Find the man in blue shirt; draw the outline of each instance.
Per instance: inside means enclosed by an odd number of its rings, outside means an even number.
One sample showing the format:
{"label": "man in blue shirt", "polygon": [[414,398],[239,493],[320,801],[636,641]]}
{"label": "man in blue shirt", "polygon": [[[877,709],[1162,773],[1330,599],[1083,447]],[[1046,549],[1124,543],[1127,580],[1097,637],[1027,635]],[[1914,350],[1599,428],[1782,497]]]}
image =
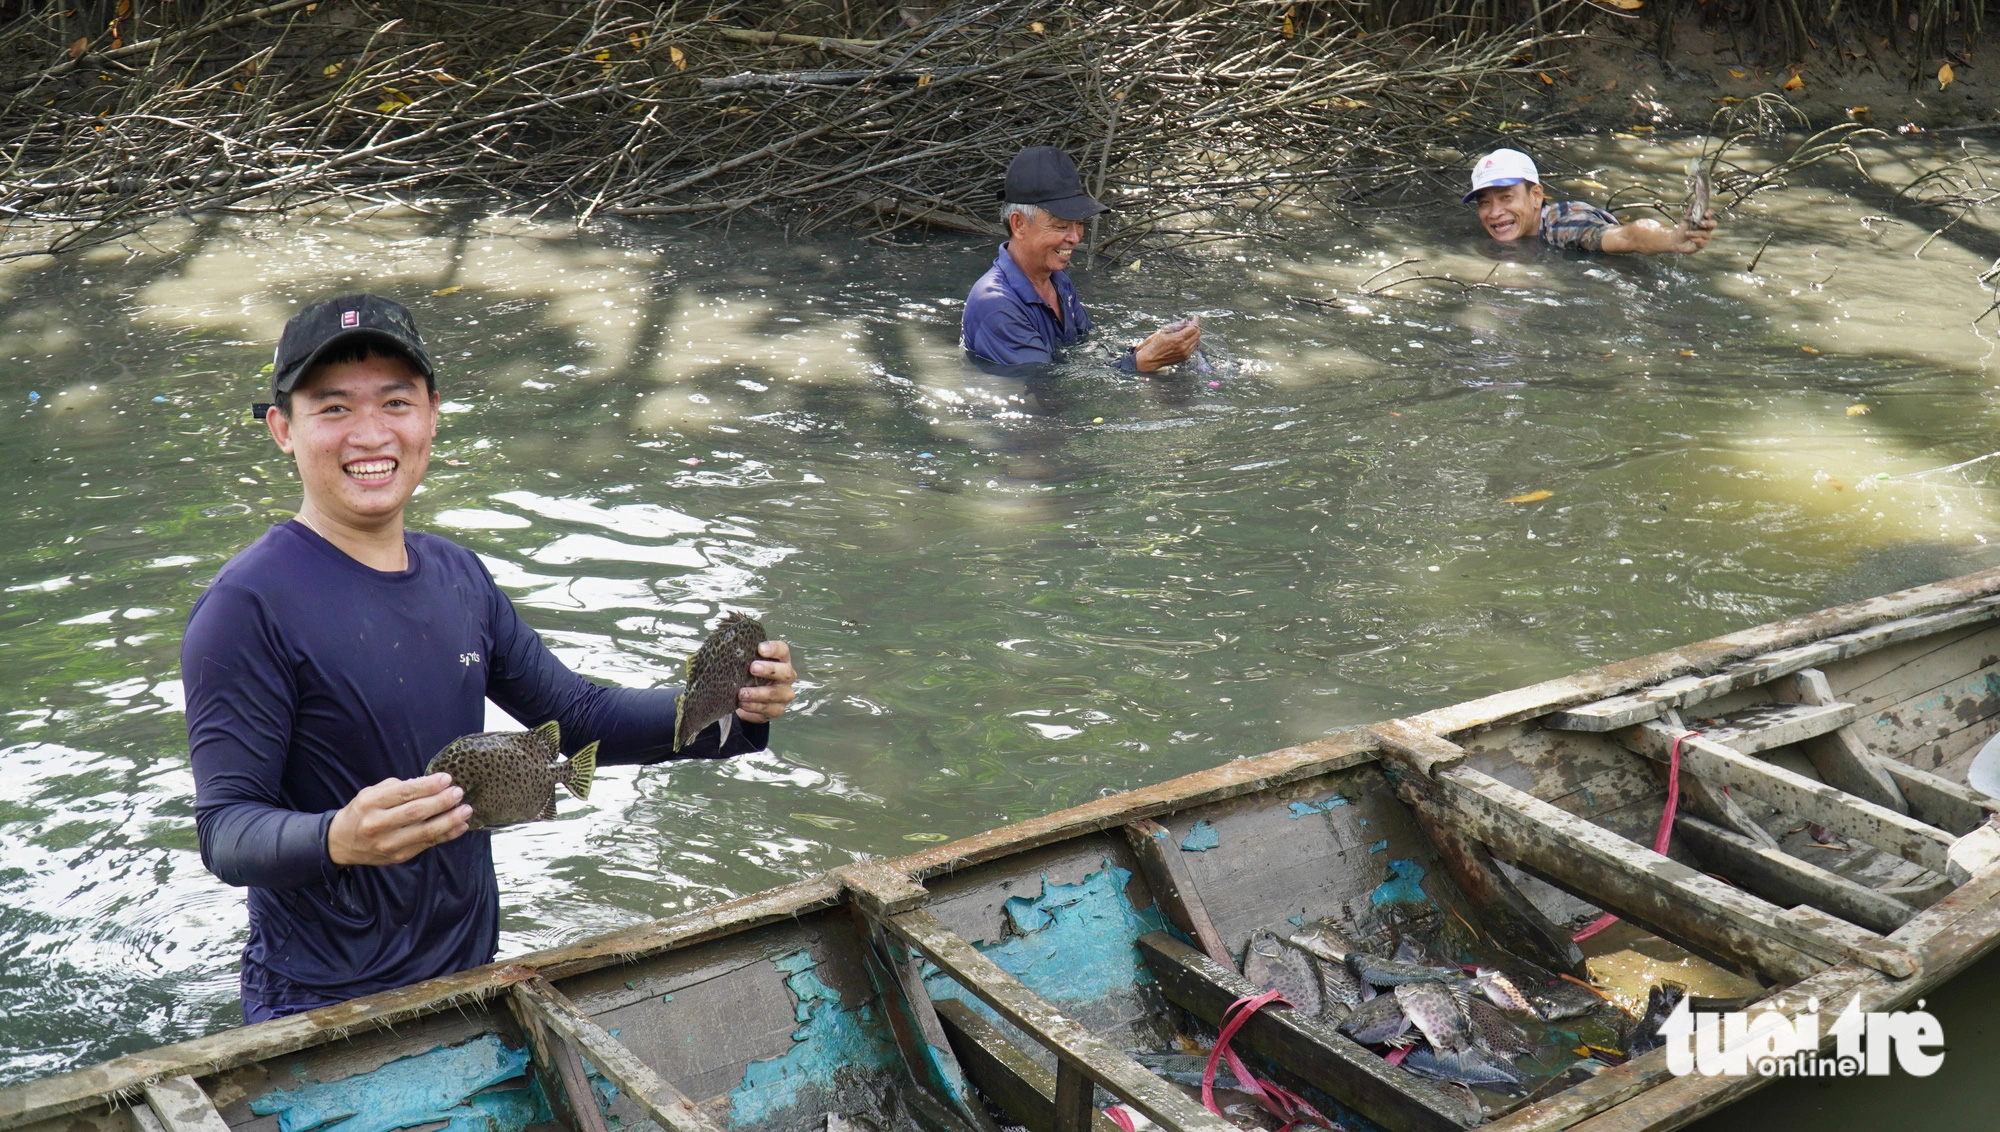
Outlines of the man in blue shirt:
{"label": "man in blue shirt", "polygon": [[[304,494],[300,512],[227,562],[191,612],[182,657],[199,839],[205,864],[224,882],[249,887],[250,930],[243,957],[241,996],[246,1022],[262,1021],[490,962],[497,948],[499,901],[488,830],[468,833],[469,808],[447,774],[425,775],[427,760],[455,737],[482,729],[487,697],[525,725],[558,720],[566,752],[599,742],[599,764],[655,762],[670,756],[677,689],[614,689],[585,680],[560,663],[521,618],[474,554],[440,537],[404,530],[404,511],[426,470],[440,411],[432,365],[407,311],[390,301],[357,294],[306,307],[288,323],[276,354],[268,426],[279,448],[295,459]],[[677,756],[714,758],[763,748],[771,721],[792,701],[795,675],[785,643],[767,641],[751,671],[776,683],[739,691],[736,731],[725,747],[714,724]]]}
{"label": "man in blue shirt", "polygon": [[[971,288],[962,320],[962,348],[979,360],[1002,366],[1048,363],[1056,359],[1059,349],[1079,341],[1090,330],[1090,321],[1066,272],[1074,249],[1084,235],[1084,221],[1106,209],[1085,193],[1072,159],[1054,146],[1024,148],[1011,162],[1001,197],[1007,203],[1002,215],[1010,235],[991,267]],[[1188,359],[1200,344],[1200,328],[1192,319],[1158,330],[1118,359],[1118,367],[1146,374]]]}

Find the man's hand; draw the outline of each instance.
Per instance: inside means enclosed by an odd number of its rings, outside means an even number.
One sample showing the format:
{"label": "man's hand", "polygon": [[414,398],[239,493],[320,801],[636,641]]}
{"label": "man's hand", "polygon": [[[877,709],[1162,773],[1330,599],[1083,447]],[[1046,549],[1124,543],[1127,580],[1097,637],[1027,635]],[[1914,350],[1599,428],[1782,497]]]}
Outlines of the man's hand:
{"label": "man's hand", "polygon": [[791,663],[788,643],[781,641],[766,641],[759,645],[759,654],[766,659],[751,662],[750,670],[753,675],[770,679],[773,683],[740,689],[736,714],[739,719],[753,723],[764,723],[776,719],[797,695],[793,685],[797,674]]}
{"label": "man's hand", "polygon": [[1197,322],[1190,320],[1183,324],[1170,325],[1155,332],[1139,344],[1134,351],[1137,372],[1148,373],[1184,361],[1193,355],[1200,343],[1201,331]]}
{"label": "man's hand", "polygon": [[430,848],[466,833],[473,808],[460,804],[464,789],[451,784],[450,775],[441,773],[408,780],[388,779],[362,790],[336,814],[327,833],[327,849],[336,866],[401,864]]}
{"label": "man's hand", "polygon": [[1702,250],[1713,236],[1716,226],[1712,213],[1707,213],[1700,222],[1692,225],[1684,221],[1670,229],[1651,219],[1639,219],[1604,231],[1600,247],[1603,252],[1650,254],[1670,253],[1691,254]]}

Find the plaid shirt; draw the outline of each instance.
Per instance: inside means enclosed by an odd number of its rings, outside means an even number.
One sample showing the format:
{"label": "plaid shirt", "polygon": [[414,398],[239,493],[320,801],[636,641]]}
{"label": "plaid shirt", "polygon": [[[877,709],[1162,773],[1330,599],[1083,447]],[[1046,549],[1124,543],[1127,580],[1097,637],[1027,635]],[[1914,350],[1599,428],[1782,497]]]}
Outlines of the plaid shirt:
{"label": "plaid shirt", "polygon": [[1581,201],[1565,201],[1544,204],[1540,219],[1540,239],[1551,246],[1562,249],[1600,252],[1603,234],[1607,228],[1619,226],[1621,222],[1608,211]]}

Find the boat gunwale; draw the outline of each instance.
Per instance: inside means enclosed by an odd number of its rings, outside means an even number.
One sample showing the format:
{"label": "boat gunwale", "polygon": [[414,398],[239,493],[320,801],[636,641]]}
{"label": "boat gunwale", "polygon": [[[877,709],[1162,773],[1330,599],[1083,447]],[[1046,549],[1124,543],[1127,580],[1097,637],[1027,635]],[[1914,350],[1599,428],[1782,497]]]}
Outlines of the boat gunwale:
{"label": "boat gunwale", "polygon": [[[842,905],[843,883],[829,872],[680,914],[280,1019],[234,1028],[0,1089],[0,1131],[134,1098],[144,1083],[176,1075],[207,1076],[491,997],[537,974],[551,981],[639,960]],[[1999,567],[1787,618],[1674,648],[1389,721],[1441,737],[1521,722],[1684,676],[1705,676],[1758,656],[2000,595]],[[1139,820],[1272,789],[1377,760],[1379,745],[1367,726],[1180,776],[880,862],[919,881]],[[1895,984],[1911,997],[1937,982],[1934,970],[1958,970],[2000,942],[2000,879],[1974,878],[1895,933],[1926,952],[1922,975]],[[1934,934],[1982,912],[1996,920],[1996,931],[1933,963],[1925,942],[1904,934],[1914,925],[1935,924]],[[1575,1095],[1583,1101],[1642,1065],[1642,1058],[1503,1118],[1492,1126],[1508,1130],[1567,1126],[1519,1121],[1523,1114]],[[1890,982],[1850,959],[1773,993],[1767,1003],[1838,971],[1852,970]],[[1929,916],[1975,886],[1985,895],[1947,921]],[[1579,1114],[1580,1121],[1659,1086],[1656,1082]]]}

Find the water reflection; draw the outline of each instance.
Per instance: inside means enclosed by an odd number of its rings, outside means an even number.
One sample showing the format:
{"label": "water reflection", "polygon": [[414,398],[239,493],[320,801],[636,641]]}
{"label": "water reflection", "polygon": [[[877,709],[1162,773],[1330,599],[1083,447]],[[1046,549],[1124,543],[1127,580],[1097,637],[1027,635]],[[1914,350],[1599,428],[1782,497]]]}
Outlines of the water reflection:
{"label": "water reflection", "polygon": [[[1201,313],[1214,372],[1138,378],[1086,360],[1031,379],[968,369],[956,345],[960,298],[992,249],[940,239],[921,255],[859,243],[785,241],[779,233],[624,229],[587,236],[513,220],[433,217],[186,223],[57,266],[0,263],[0,463],[11,476],[12,538],[0,546],[0,674],[16,692],[0,723],[0,1081],[204,1032],[231,1019],[243,905],[199,867],[176,671],[180,625],[216,566],[297,505],[291,471],[247,412],[277,330],[299,299],[366,286],[409,302],[433,340],[449,408],[414,521],[472,547],[564,660],[601,681],[664,683],[722,609],[754,611],[801,648],[806,681],[771,755],[728,763],[611,771],[588,803],[498,839],[507,954],[1000,823],[1351,725],[1488,692],[1995,561],[1990,342],[1972,330],[1986,233],[1969,220],[1913,258],[1929,229],[1860,221],[1886,207],[1853,177],[1819,170],[1794,188],[1758,197],[1705,255],[1675,262],[1495,254],[1466,212],[1330,225],[1205,260],[1081,275],[1103,343],[1124,343],[1184,313]],[[1606,183],[1677,184],[1682,149],[1612,139],[1570,145],[1544,163]],[[1878,178],[1908,178],[1932,155],[1909,144],[1866,157]],[[1456,278],[1383,287],[1382,269],[1414,255],[1413,271]]]}

